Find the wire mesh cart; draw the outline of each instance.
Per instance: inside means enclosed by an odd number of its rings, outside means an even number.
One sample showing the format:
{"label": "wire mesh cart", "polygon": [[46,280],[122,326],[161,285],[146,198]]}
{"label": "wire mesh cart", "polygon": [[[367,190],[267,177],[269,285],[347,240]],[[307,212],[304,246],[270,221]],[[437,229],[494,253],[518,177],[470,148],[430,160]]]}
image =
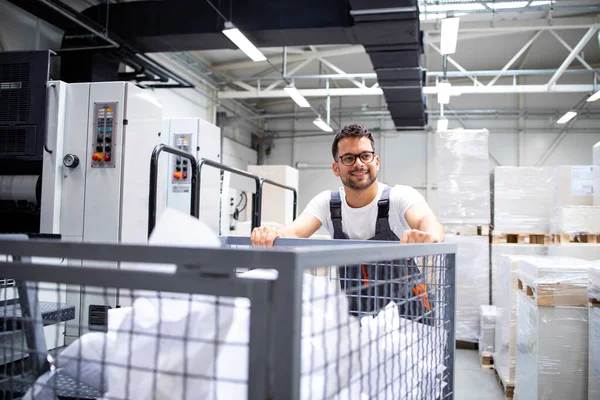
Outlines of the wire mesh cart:
{"label": "wire mesh cart", "polygon": [[[252,248],[248,237],[220,237],[220,246],[199,248],[145,245],[70,243],[0,236],[0,254],[11,256],[1,260],[2,278],[14,280],[19,313],[0,308],[3,332],[22,329],[24,340],[1,342],[0,352],[22,354],[22,358],[3,365],[0,371],[0,392],[4,399],[273,399],[423,399],[454,398],[455,245],[444,244],[401,244],[385,242],[343,240],[277,239],[274,248]],[[76,319],[65,323],[79,324],[79,338],[51,350],[47,344],[48,330],[60,325],[45,326],[40,301],[45,290],[63,294],[65,290],[81,293],[82,301],[74,307],[85,307],[85,295],[107,303],[88,305],[108,309],[100,323]],[[47,263],[47,259],[60,259],[60,264]],[[119,262],[120,268],[106,267]]]}

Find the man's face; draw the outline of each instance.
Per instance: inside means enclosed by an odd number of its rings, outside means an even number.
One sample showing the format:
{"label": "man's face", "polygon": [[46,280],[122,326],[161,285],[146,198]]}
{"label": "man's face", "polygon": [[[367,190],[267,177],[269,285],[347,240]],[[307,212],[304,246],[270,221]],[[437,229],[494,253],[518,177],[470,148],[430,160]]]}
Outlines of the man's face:
{"label": "man's face", "polygon": [[[374,150],[369,139],[365,137],[360,138],[344,138],[338,142],[338,151],[337,158],[332,165],[335,175],[340,177],[343,184],[347,187],[358,191],[367,189],[376,181],[380,163],[379,159],[376,155],[371,162],[364,162],[358,155],[364,152],[372,152]],[[345,165],[340,158],[345,155],[355,155],[355,162],[351,165]]]}

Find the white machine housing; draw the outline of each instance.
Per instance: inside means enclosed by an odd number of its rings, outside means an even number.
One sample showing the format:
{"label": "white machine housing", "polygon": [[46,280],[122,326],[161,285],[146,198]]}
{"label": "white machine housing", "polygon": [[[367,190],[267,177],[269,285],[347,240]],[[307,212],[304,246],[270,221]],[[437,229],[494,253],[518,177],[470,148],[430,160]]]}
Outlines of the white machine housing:
{"label": "white machine housing", "polygon": [[[161,134],[162,118],[162,105],[148,92],[132,84],[123,82],[89,83],[66,83],[58,81],[50,83],[48,146],[53,152],[44,154],[43,169],[41,216],[41,231],[45,233],[60,233],[64,241],[74,241],[112,243],[147,243],[150,159],[153,149],[167,137]],[[90,329],[105,329],[108,307],[129,306],[129,296],[120,297],[117,291],[105,291],[102,295],[80,292],[76,286],[59,292],[60,301],[76,306],[76,318],[66,325],[66,345]],[[165,178],[159,177],[157,215],[164,209]],[[127,264],[110,262],[107,267],[126,268]],[[166,157],[162,157],[163,168],[158,169],[166,172]],[[74,159],[79,159],[76,166],[68,167]],[[73,264],[82,262],[68,261]]]}
{"label": "white machine housing", "polygon": [[[195,157],[197,161],[204,158],[221,163],[221,132],[220,128],[209,122],[199,118],[180,118],[178,119],[164,119],[163,124],[163,130],[167,135],[169,144],[184,151],[188,152]],[[168,186],[166,196],[166,206],[186,213],[190,213],[191,189],[191,170],[185,159],[168,154],[168,175],[166,179]],[[208,225],[216,234],[220,234],[221,194],[221,171],[213,167],[203,166],[201,176],[200,199],[200,219]]]}

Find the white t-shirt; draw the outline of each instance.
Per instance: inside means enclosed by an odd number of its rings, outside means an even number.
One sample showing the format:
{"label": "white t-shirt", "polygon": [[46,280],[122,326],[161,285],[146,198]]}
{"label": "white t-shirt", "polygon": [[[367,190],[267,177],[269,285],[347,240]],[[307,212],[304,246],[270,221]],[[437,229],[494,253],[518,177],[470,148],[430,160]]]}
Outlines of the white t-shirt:
{"label": "white t-shirt", "polygon": [[[366,240],[375,236],[378,207],[378,203],[386,185],[378,182],[378,192],[374,200],[366,206],[359,208],[352,208],[347,205],[344,188],[340,187],[339,191],[342,204],[342,227],[349,239],[358,240]],[[405,230],[411,229],[405,218],[406,211],[414,204],[426,202],[423,196],[416,190],[410,186],[396,185],[390,189],[389,225],[393,232],[400,238]],[[334,237],[334,231],[330,213],[330,191],[323,191],[311,200],[304,212],[317,218],[326,228],[330,235]]]}

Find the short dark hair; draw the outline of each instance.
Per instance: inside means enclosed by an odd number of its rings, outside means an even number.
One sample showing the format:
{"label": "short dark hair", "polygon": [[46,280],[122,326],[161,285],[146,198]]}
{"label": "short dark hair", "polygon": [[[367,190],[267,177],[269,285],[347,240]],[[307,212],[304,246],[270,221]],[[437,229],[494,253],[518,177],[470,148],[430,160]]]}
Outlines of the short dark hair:
{"label": "short dark hair", "polygon": [[358,124],[352,124],[344,127],[336,134],[333,140],[332,149],[332,153],[334,160],[336,160],[338,151],[338,144],[340,140],[346,138],[350,137],[355,138],[360,138],[365,137],[369,139],[372,145],[373,150],[375,150],[374,140],[373,136],[366,127]]}

